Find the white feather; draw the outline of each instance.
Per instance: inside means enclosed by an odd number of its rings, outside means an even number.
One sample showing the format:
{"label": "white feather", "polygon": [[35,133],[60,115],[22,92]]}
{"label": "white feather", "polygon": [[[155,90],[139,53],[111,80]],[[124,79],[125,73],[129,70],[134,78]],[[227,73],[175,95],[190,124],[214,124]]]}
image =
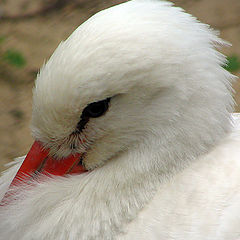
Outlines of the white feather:
{"label": "white feather", "polygon": [[[37,78],[33,98],[32,132],[34,137],[45,144],[55,156],[62,157],[75,152],[87,152],[84,161],[87,168],[93,170],[84,174],[61,177],[45,178],[31,186],[20,186],[17,192],[16,200],[0,208],[0,240],[41,240],[45,239],[58,240],[122,239],[235,240],[240,237],[240,160],[240,118],[235,115],[231,118],[233,103],[231,83],[235,77],[222,68],[227,59],[214,48],[226,44],[206,25],[200,23],[190,15],[168,2],[155,0],[133,0],[98,13],[78,28],[65,42],[61,43],[44,67]],[[90,120],[86,128],[78,138],[69,138],[79,120],[82,111],[89,103],[105,99],[112,96],[109,110],[104,116]],[[21,163],[22,158],[0,178],[0,196],[3,196]],[[69,147],[72,142],[77,146],[74,150]],[[81,144],[81,139],[85,139],[85,145]]]}

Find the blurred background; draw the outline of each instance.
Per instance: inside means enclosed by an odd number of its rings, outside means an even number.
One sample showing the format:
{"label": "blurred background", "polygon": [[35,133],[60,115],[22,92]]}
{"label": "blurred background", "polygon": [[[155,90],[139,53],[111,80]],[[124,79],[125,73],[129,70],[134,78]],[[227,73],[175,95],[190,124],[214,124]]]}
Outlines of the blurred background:
{"label": "blurred background", "polygon": [[[4,169],[4,164],[16,157],[26,154],[32,144],[32,140],[29,126],[31,118],[31,113],[32,89],[36,75],[43,62],[48,59],[60,42],[68,37],[74,29],[91,16],[101,10],[125,1],[121,0],[110,0],[106,1],[100,0],[0,0],[0,171]],[[220,36],[226,40],[232,43],[233,47],[223,49],[222,52],[228,56],[229,63],[227,69],[240,77],[240,0],[172,0],[176,5],[182,7],[188,12],[194,15],[201,21],[210,25],[221,32]],[[240,82],[237,80],[234,86],[236,92],[235,97],[237,104],[240,104]],[[240,112],[240,107],[236,105],[236,111]]]}

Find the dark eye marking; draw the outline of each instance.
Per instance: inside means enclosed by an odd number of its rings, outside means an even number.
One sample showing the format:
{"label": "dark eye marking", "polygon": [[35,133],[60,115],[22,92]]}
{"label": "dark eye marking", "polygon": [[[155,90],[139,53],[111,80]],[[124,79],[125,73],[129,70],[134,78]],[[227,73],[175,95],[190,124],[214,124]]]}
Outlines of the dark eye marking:
{"label": "dark eye marking", "polygon": [[89,120],[91,118],[97,118],[105,114],[109,107],[109,103],[111,98],[107,98],[107,99],[100,101],[91,103],[84,109],[82,113],[81,118],[76,127],[76,132],[79,133],[82,131]]}
{"label": "dark eye marking", "polygon": [[90,104],[83,110],[81,118],[96,118],[101,116],[108,110],[110,98],[108,98],[102,101],[94,102]]}

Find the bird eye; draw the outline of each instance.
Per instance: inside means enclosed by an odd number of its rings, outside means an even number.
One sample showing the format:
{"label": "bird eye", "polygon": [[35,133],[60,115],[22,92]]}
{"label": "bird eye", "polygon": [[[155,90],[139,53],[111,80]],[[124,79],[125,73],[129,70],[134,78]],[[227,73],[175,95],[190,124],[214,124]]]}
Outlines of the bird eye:
{"label": "bird eye", "polygon": [[109,104],[110,98],[107,98],[107,99],[97,102],[92,103],[87,106],[83,111],[82,114],[82,118],[96,118],[101,116],[107,111]]}
{"label": "bird eye", "polygon": [[107,99],[98,102],[94,102],[90,104],[84,109],[82,113],[81,118],[76,127],[75,133],[80,133],[85,127],[90,118],[96,118],[101,116],[108,110],[109,104],[111,98],[107,98]]}

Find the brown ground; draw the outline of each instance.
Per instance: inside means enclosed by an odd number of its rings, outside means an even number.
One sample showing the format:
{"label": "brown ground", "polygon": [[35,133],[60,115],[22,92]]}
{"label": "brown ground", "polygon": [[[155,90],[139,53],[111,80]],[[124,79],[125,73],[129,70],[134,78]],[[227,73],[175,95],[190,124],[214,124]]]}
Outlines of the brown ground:
{"label": "brown ground", "polygon": [[[89,1],[85,0],[58,0],[59,3],[69,2],[64,6],[59,5],[52,7],[48,7],[43,11],[38,11],[50,3],[57,1],[43,0],[37,0],[33,1],[27,0],[5,0],[0,2],[0,15],[4,16],[0,21],[0,36],[6,36],[7,38],[0,46],[0,51],[9,48],[13,48],[18,50],[23,53],[27,61],[27,65],[21,69],[4,64],[0,65],[0,166],[0,170],[3,169],[3,165],[15,157],[23,155],[27,152],[32,142],[29,126],[31,115],[31,91],[36,73],[42,64],[52,53],[61,40],[63,40],[80,24],[92,15],[100,10],[124,1],[122,0],[110,1],[93,0]],[[234,54],[240,56],[240,0],[173,0],[177,5],[183,7],[188,12],[194,15],[204,22],[221,31],[221,37],[233,44],[233,47],[222,50],[225,54],[230,55]],[[236,101],[240,104],[240,84],[239,82],[234,85],[236,92]],[[240,111],[239,106],[235,110]],[[239,71],[236,75],[240,76]]]}

